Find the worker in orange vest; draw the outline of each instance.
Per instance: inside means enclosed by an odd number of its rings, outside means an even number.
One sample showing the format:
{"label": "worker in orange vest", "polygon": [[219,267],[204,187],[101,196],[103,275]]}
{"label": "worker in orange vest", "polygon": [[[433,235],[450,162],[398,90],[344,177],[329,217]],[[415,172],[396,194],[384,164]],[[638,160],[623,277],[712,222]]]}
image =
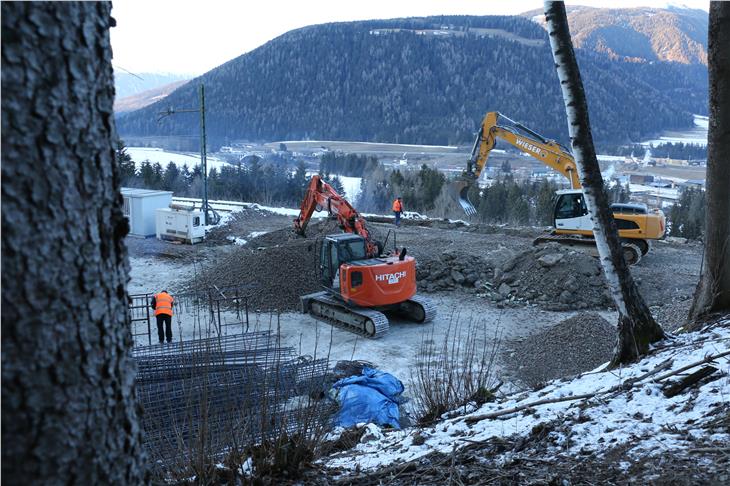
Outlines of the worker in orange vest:
{"label": "worker in orange vest", "polygon": [[396,227],[400,227],[400,221],[401,215],[403,211],[403,207],[401,197],[397,197],[395,201],[393,202],[392,209],[394,213],[395,217],[395,223]]}
{"label": "worker in orange vest", "polygon": [[[173,307],[174,299],[165,289],[163,291],[153,296],[151,303],[152,308],[156,317],[159,341],[162,344],[165,340],[165,334],[168,343],[172,341],[172,325]],[[164,326],[164,333],[163,330],[163,324]]]}

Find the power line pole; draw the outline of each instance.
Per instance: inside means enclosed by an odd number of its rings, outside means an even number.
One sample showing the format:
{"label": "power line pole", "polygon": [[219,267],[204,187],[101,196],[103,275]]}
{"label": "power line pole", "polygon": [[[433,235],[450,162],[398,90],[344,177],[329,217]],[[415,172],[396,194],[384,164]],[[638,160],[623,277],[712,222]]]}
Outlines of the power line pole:
{"label": "power line pole", "polygon": [[199,90],[199,99],[200,107],[197,109],[175,109],[171,107],[166,111],[157,113],[159,114],[158,122],[168,116],[179,113],[192,113],[196,112],[200,114],[200,154],[202,171],[203,185],[202,208],[204,215],[204,223],[207,227],[209,223],[209,213],[211,210],[208,200],[208,185],[207,162],[207,147],[205,116],[205,97],[204,84],[201,83]]}
{"label": "power line pole", "polygon": [[204,85],[201,83],[199,91],[200,101],[200,115],[201,145],[200,149],[201,155],[201,160],[203,175],[203,199],[204,223],[207,227],[209,223],[208,218],[209,207],[208,200],[208,188],[207,165],[206,131],[205,118],[205,96]]}

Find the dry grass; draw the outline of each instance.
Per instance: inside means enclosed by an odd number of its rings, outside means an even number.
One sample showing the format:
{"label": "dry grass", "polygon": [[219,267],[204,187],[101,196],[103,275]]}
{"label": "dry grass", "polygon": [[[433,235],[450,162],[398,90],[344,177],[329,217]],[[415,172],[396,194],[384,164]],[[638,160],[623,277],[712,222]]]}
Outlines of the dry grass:
{"label": "dry grass", "polygon": [[435,343],[433,332],[426,334],[422,341],[417,360],[417,365],[410,375],[413,389],[412,411],[422,425],[436,420],[444,413],[465,406],[471,402],[481,404],[491,400],[496,389],[493,371],[501,334],[498,329],[493,336],[487,334],[487,327],[484,322],[472,316],[465,324],[460,323],[459,314],[451,315],[446,335],[441,343]]}

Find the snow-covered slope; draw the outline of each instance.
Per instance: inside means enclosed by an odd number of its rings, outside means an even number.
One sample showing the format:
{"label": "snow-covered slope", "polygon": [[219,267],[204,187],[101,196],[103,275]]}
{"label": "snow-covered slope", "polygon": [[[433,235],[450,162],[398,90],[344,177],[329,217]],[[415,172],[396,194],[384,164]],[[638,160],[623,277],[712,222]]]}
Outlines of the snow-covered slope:
{"label": "snow-covered slope", "polygon": [[[127,147],[126,151],[135,163],[138,168],[145,161],[149,161],[151,164],[160,163],[164,170],[169,162],[174,162],[180,169],[184,165],[188,166],[189,171],[200,164],[200,154],[187,153],[169,152],[159,148],[139,147]],[[219,169],[228,163],[213,156],[207,156],[207,163],[208,173],[213,168]]]}
{"label": "snow-covered slope", "polygon": [[[730,321],[729,317],[705,332],[685,334],[664,342],[640,363],[613,371],[592,371],[567,382],[553,381],[540,390],[508,396],[478,408],[474,405],[467,406],[466,415],[455,416],[426,429],[408,429],[381,434],[379,438],[358,444],[354,449],[331,456],[323,460],[325,466],[342,471],[367,471],[416,460],[436,451],[446,454],[473,444],[500,438],[526,438],[538,428],[552,430],[546,435],[554,454],[580,455],[591,454],[599,457],[610,449],[621,446],[626,448],[625,454],[633,459],[665,453],[686,454],[695,444],[730,444],[730,434],[713,430],[708,423],[730,410],[730,382],[729,373]],[[668,384],[700,369],[709,363],[718,370],[712,375],[719,379],[702,382],[698,388],[686,390],[669,399],[664,393]],[[513,451],[506,451],[494,461],[508,460]]]}

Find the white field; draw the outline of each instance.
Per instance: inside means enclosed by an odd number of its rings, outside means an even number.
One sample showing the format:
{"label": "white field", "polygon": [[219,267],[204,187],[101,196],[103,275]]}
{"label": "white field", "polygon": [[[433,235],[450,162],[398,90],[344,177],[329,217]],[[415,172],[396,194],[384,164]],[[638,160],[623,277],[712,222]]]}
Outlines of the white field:
{"label": "white field", "polygon": [[[200,154],[173,152],[169,152],[159,148],[137,147],[127,147],[127,152],[135,163],[138,168],[146,160],[153,164],[160,163],[164,169],[169,162],[174,162],[180,169],[184,165],[188,166],[188,169],[192,171],[194,167],[200,165]],[[215,167],[218,171],[222,167],[230,164],[214,156],[207,156],[207,162],[208,172]]]}
{"label": "white field", "polygon": [[707,137],[709,121],[708,117],[700,115],[694,115],[694,121],[695,127],[684,131],[668,131],[663,133],[658,139],[654,139],[641,142],[643,146],[653,145],[655,146],[666,143],[675,143],[680,142],[707,146]]}

